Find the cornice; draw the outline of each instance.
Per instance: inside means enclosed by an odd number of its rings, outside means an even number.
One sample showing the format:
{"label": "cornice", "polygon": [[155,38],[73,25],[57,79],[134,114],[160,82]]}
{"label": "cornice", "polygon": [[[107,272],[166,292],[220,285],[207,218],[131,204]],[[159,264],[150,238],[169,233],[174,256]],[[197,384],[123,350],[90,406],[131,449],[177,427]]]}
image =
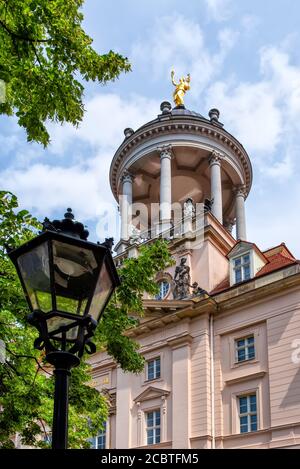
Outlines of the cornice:
{"label": "cornice", "polygon": [[[186,307],[163,315],[159,318],[155,318],[127,331],[125,334],[131,337],[137,337],[141,335],[146,334],[154,330],[179,321],[183,319],[212,314],[231,314],[236,309],[242,306],[249,305],[262,300],[267,297],[272,298],[276,295],[281,295],[283,291],[300,286],[300,272],[274,281],[270,280],[270,283],[262,285],[255,283],[259,279],[254,279],[248,283],[249,287],[248,291],[243,293],[239,292],[239,286],[224,293],[220,293],[212,297],[206,294],[196,297],[190,301],[181,300],[186,303]],[[161,300],[161,307],[168,305],[169,300]]]}
{"label": "cornice", "polygon": [[170,391],[167,389],[158,388],[150,385],[149,387],[148,387],[132,400],[136,403],[144,402],[144,401],[153,399],[159,397],[159,398],[166,397],[170,394]]}
{"label": "cornice", "polygon": [[167,343],[173,350],[180,347],[187,346],[191,344],[193,340],[193,337],[188,333],[186,332],[182,334],[175,337],[173,337],[169,339],[167,339]]}
{"label": "cornice", "polygon": [[223,128],[217,127],[210,123],[203,121],[199,118],[188,116],[173,116],[168,121],[156,120],[150,122],[139,129],[129,137],[125,139],[116,152],[112,161],[110,169],[110,181],[112,192],[117,200],[117,176],[120,165],[127,155],[142,142],[152,140],[155,136],[162,135],[170,135],[175,134],[181,131],[198,135],[200,134],[210,138],[211,140],[220,142],[224,145],[237,156],[244,170],[246,178],[246,190],[248,195],[252,182],[252,168],[249,156],[240,142]]}
{"label": "cornice", "polygon": [[[276,272],[270,273],[263,277],[258,277],[248,281],[245,285],[241,285],[223,292],[216,294],[214,298],[219,307],[219,313],[233,310],[246,303],[248,304],[257,302],[267,297],[280,296],[284,290],[300,286],[300,268],[297,264],[296,266],[289,266]],[[289,269],[293,269],[295,273],[272,280],[275,275],[285,274]],[[267,284],[266,280],[268,276],[270,281]]]}

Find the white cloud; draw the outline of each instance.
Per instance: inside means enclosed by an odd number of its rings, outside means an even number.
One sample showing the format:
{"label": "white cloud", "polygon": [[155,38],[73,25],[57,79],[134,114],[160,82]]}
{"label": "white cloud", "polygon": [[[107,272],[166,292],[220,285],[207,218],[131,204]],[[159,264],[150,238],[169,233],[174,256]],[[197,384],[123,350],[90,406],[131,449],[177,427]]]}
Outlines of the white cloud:
{"label": "white cloud", "polygon": [[243,32],[247,34],[248,35],[254,32],[257,28],[261,22],[261,19],[255,15],[247,14],[246,15],[242,17],[241,22]]}
{"label": "white cloud", "polygon": [[102,155],[90,160],[87,166],[81,165],[77,165],[66,168],[58,166],[52,166],[40,163],[30,166],[26,169],[15,170],[11,168],[1,173],[0,183],[2,188],[8,188],[17,194],[23,207],[31,208],[38,216],[51,215],[56,209],[63,210],[70,205],[78,212],[78,216],[87,219],[93,218],[99,214],[103,194],[107,198],[108,194],[104,192],[107,184],[110,155]]}
{"label": "white cloud", "polygon": [[209,15],[214,21],[219,22],[227,21],[231,16],[232,14],[232,10],[233,6],[232,4],[232,0],[205,0],[207,8]]}
{"label": "white cloud", "polygon": [[59,126],[55,125],[51,126],[51,143],[49,151],[60,154],[65,151],[65,147],[71,143],[74,139],[88,143],[97,149],[99,148],[116,150],[117,146],[121,143],[124,136],[123,130],[127,127],[131,127],[135,130],[149,120],[154,118],[159,112],[159,105],[158,101],[145,98],[145,97],[132,94],[125,99],[116,94],[108,93],[110,94],[97,94],[85,104],[86,113],[82,122],[77,129],[70,125]]}
{"label": "white cloud", "polygon": [[[265,169],[265,165],[277,157],[275,153],[282,144],[289,147],[290,154],[295,153],[293,149],[295,138],[295,133],[299,131],[300,127],[300,68],[291,64],[289,54],[280,48],[272,47],[265,47],[260,50],[260,80],[253,82],[239,82],[235,79],[215,82],[207,91],[206,102],[208,107],[218,107],[224,117],[225,127],[237,136],[243,143],[248,150],[256,156],[261,168]],[[284,170],[285,176],[292,175],[292,156],[286,157],[286,151],[280,155],[280,160],[275,161],[274,169],[269,168],[268,174],[277,176],[280,169]]]}
{"label": "white cloud", "polygon": [[290,178],[293,174],[293,163],[291,159],[290,155],[286,155],[282,161],[277,162],[276,161],[274,165],[270,167],[266,166],[265,169],[266,175],[267,175],[278,180],[286,180]]}
{"label": "white cloud", "polygon": [[157,81],[163,77],[166,79],[170,74],[170,70],[174,67],[177,77],[180,75],[190,73],[192,81],[190,96],[197,99],[201,93],[212,79],[220,74],[225,60],[238,38],[238,33],[228,28],[222,29],[218,32],[216,43],[212,45],[218,50],[210,50],[209,46],[206,44],[202,30],[198,23],[194,21],[177,14],[161,18],[155,22],[154,26],[144,38],[135,44],[132,50],[132,61],[135,65],[150,71],[148,74],[149,78]]}
{"label": "white cloud", "polygon": [[291,119],[293,119],[300,116],[300,67],[293,66],[290,62],[290,58],[287,52],[274,47],[267,47],[262,49],[261,54],[261,70],[263,74],[270,81],[273,91],[273,93],[281,103],[285,112],[285,116],[289,126],[291,123]]}
{"label": "white cloud", "polygon": [[280,140],[282,117],[280,109],[276,106],[276,98],[272,93],[269,83],[264,82],[232,84],[223,82],[217,82],[209,88],[206,99],[207,107],[218,107],[221,111],[221,122],[223,116],[226,123],[225,128],[230,131],[241,141],[248,151],[255,152],[273,153]]}
{"label": "white cloud", "polygon": [[[123,140],[124,136],[123,131],[126,126],[136,128],[153,118],[160,112],[158,102],[139,96],[132,96],[125,100],[114,94],[104,94],[93,97],[86,105],[87,111],[81,126],[78,130],[70,126],[52,127],[52,134],[53,142],[49,149],[55,159],[59,153],[62,158],[53,160],[53,164],[31,161],[35,150],[29,145],[16,148],[18,156],[14,163],[5,170],[0,173],[0,187],[13,192],[18,196],[21,206],[31,211],[41,219],[45,216],[51,217],[54,213],[63,213],[68,206],[72,207],[77,218],[83,221],[92,220],[96,222],[106,217],[106,211],[110,214],[117,208],[109,184],[109,168],[114,153]],[[108,233],[118,237],[114,219],[114,225]],[[64,165],[69,156],[70,165]],[[86,143],[92,144],[91,149]]]}

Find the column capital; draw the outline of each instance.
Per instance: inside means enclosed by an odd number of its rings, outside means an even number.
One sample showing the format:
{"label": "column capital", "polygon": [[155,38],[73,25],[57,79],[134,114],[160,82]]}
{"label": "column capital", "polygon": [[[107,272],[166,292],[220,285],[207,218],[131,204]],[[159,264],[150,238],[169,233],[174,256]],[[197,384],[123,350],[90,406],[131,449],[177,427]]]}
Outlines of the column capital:
{"label": "column capital", "polygon": [[246,190],[246,186],[244,185],[239,185],[241,186],[236,186],[234,189],[234,193],[236,197],[243,197],[245,199],[247,194]]}
{"label": "column capital", "polygon": [[160,158],[163,159],[163,158],[167,158],[171,159],[172,157],[172,145],[170,144],[166,144],[168,145],[163,145],[157,148],[158,153],[160,154]]}
{"label": "column capital", "polygon": [[125,170],[122,175],[120,179],[122,183],[127,182],[132,183],[134,179],[134,176],[127,170]]}
{"label": "column capital", "polygon": [[216,164],[220,165],[221,163],[221,161],[224,157],[220,152],[213,150],[209,157],[209,162],[210,166],[214,164]]}

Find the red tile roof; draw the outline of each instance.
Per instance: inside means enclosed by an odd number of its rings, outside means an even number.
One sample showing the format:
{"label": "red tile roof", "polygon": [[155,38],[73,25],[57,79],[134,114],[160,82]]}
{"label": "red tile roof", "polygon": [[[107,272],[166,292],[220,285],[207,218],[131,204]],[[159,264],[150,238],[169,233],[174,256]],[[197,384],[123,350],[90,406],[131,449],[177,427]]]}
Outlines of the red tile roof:
{"label": "red tile roof", "polygon": [[213,294],[219,293],[230,288],[230,283],[229,276],[225,279],[214,288],[210,293],[210,295],[215,295]]}
{"label": "red tile roof", "polygon": [[288,249],[285,244],[286,243],[282,243],[279,245],[264,251],[263,254],[264,252],[265,257],[269,258],[276,254],[279,254],[290,259],[295,260],[295,258],[291,252]]}
{"label": "red tile roof", "polygon": [[294,259],[289,258],[279,253],[277,253],[267,258],[269,262],[258,271],[255,277],[259,277],[263,275],[274,271],[287,266],[290,265],[297,263],[298,262]]}
{"label": "red tile roof", "polygon": [[[267,263],[256,273],[255,277],[260,277],[267,274],[285,267],[299,263],[300,261],[296,260],[295,258],[285,245],[284,242],[278,246],[272,248],[262,252],[267,259]],[[215,294],[227,290],[230,286],[229,276],[218,284],[209,294]]]}

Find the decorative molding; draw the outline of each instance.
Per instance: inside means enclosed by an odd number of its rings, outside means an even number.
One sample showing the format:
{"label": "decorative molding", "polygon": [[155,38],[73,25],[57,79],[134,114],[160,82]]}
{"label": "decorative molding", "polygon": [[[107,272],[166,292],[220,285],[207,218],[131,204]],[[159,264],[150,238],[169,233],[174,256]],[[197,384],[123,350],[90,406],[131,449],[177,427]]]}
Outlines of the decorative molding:
{"label": "decorative molding", "polygon": [[243,185],[235,187],[234,192],[235,196],[237,197],[241,197],[246,198],[247,194],[247,190],[245,185]]}
{"label": "decorative molding", "polygon": [[221,160],[225,157],[219,152],[214,150],[209,157],[209,162],[210,166],[214,165],[215,164],[219,165],[221,164]]}
{"label": "decorative molding", "polygon": [[172,145],[168,144],[169,145],[163,145],[157,148],[157,150],[160,155],[160,159],[166,158],[171,159],[172,157]]}
{"label": "decorative molding", "polygon": [[189,345],[192,343],[193,339],[193,337],[188,333],[186,332],[176,337],[168,339],[167,340],[168,345],[173,349],[174,349]]}
{"label": "decorative molding", "polygon": [[157,282],[165,280],[171,283],[173,279],[172,275],[169,272],[161,271],[159,272],[158,272],[155,278],[156,283]]}
{"label": "decorative molding", "polygon": [[[139,446],[138,449],[148,449],[146,450],[153,449],[172,449],[172,441],[164,441],[159,443],[151,445]],[[134,447],[130,449],[135,449]]]}
{"label": "decorative molding", "polygon": [[151,386],[150,386],[146,389],[134,399],[133,399],[135,403],[140,407],[140,403],[149,400],[158,398],[167,397],[170,393],[170,391],[165,389],[158,388]]}
{"label": "decorative molding", "polygon": [[134,177],[129,171],[125,170],[122,175],[120,179],[123,184],[127,182],[132,183],[133,183]]}
{"label": "decorative molding", "polygon": [[231,259],[238,256],[243,255],[243,254],[253,250],[254,248],[252,243],[245,241],[241,241],[232,248],[228,255],[227,254],[228,259]]}
{"label": "decorative molding", "polygon": [[224,221],[224,226],[227,231],[231,234],[232,234],[233,228],[236,223],[236,219],[234,218],[229,218]]}
{"label": "decorative molding", "polygon": [[112,393],[109,393],[110,396],[109,401],[109,415],[115,415],[116,413],[116,392]]}
{"label": "decorative molding", "polygon": [[266,371],[261,371],[259,372],[249,374],[248,372],[246,375],[244,375],[240,376],[226,380],[225,379],[225,384],[228,385],[236,384],[237,383],[244,382],[250,380],[262,378],[266,375]]}
{"label": "decorative molding", "polygon": [[155,121],[154,123],[148,125],[152,127],[151,132],[144,126],[132,136],[125,140],[125,141],[119,148],[115,154],[110,171],[110,179],[112,191],[117,199],[117,185],[117,176],[120,165],[130,151],[141,142],[153,138],[153,133],[159,135],[177,133],[182,130],[186,133],[208,135],[211,140],[215,140],[227,146],[231,152],[235,153],[237,156],[245,173],[245,177],[247,192],[250,191],[252,180],[252,169],[249,157],[242,145],[231,135],[224,129],[215,128],[211,129],[212,125],[210,122],[201,122],[197,123],[193,122],[188,125],[182,122],[174,122],[167,126]]}

